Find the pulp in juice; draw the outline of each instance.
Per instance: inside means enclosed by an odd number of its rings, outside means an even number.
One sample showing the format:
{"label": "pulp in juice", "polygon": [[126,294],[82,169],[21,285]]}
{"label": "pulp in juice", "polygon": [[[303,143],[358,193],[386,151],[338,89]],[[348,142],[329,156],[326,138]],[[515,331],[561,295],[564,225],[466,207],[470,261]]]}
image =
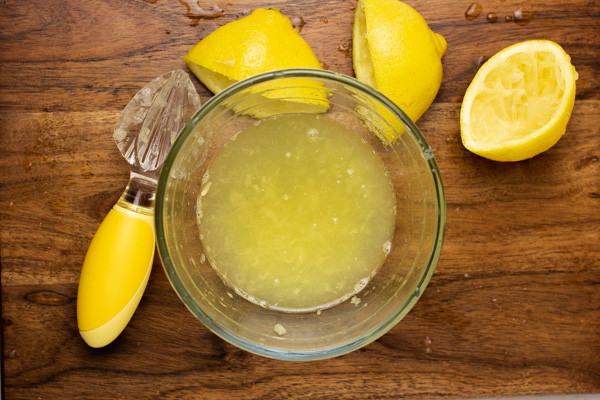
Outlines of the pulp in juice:
{"label": "pulp in juice", "polygon": [[353,132],[339,123],[314,115],[288,115],[263,120],[237,134],[214,157],[203,180],[197,204],[199,232],[207,258],[224,281],[247,299],[263,306],[290,312],[303,312],[327,308],[348,299],[364,287],[388,254],[395,225],[395,198],[392,184],[383,164],[370,145]]}

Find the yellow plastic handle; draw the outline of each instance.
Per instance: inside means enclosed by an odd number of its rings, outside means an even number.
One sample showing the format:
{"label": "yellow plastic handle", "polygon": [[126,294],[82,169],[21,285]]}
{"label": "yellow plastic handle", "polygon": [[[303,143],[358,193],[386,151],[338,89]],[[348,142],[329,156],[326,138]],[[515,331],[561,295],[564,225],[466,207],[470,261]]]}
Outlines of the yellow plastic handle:
{"label": "yellow plastic handle", "polygon": [[116,204],[104,220],[93,238],[85,258],[80,279],[77,298],[77,317],[80,334],[88,345],[96,348],[105,346],[110,343],[123,331],[137,308],[148,281],[153,261],[155,245],[154,220],[153,215],[141,214],[122,207]]}

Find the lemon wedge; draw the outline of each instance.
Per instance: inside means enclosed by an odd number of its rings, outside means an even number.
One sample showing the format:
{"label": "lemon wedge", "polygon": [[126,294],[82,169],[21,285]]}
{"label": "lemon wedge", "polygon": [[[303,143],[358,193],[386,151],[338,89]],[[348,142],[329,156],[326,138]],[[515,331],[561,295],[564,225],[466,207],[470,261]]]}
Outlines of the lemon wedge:
{"label": "lemon wedge", "polygon": [[203,39],[188,52],[184,59],[189,68],[204,85],[215,94],[235,82],[260,73],[281,69],[296,68],[309,68],[322,69],[321,65],[310,47],[293,27],[289,19],[276,9],[256,9],[249,15],[239,20],[228,23],[218,28]]}
{"label": "lemon wedge", "polygon": [[574,103],[578,75],[570,60],[570,56],[556,43],[546,40],[531,40],[512,45],[502,50],[490,58],[478,71],[466,92],[461,106],[460,121],[462,142],[468,150],[483,157],[498,161],[521,161],[535,156],[551,148],[563,135],[570,117]]}
{"label": "lemon wedge", "polygon": [[378,90],[387,96],[397,105],[414,121],[418,120],[433,102],[440,87],[443,73],[441,59],[447,49],[447,43],[443,36],[431,31],[423,17],[414,9],[406,4],[397,0],[359,0],[356,9],[353,28],[353,63],[356,76],[359,80]]}

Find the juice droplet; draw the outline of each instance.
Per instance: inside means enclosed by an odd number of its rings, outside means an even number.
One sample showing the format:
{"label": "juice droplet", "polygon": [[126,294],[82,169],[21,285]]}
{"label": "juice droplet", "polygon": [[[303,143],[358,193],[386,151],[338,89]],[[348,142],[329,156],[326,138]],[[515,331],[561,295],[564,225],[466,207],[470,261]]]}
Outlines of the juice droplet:
{"label": "juice droplet", "polygon": [[216,5],[212,6],[212,8],[205,10],[199,6],[198,0],[179,0],[180,4],[184,5],[188,11],[184,15],[192,21],[190,26],[195,26],[199,25],[200,19],[214,19],[220,17],[224,15],[223,9],[222,9]]}
{"label": "juice droplet", "polygon": [[326,24],[328,23],[328,19],[326,18],[320,18],[319,20],[324,23]]}
{"label": "juice droplet", "polygon": [[322,69],[328,70],[330,66],[326,62],[322,62],[321,65],[324,68]]}
{"label": "juice droplet", "polygon": [[484,55],[480,56],[477,62],[477,65],[480,66],[484,63],[484,56],[482,56]]}
{"label": "juice droplet", "polygon": [[509,15],[505,16],[505,21],[508,22],[512,22],[513,18],[513,16],[512,15]]}
{"label": "juice droplet", "polygon": [[492,23],[493,23],[497,22],[498,18],[496,14],[493,12],[491,12],[487,14],[486,18],[487,22]]}
{"label": "juice droplet", "polygon": [[305,19],[304,21],[303,17],[292,17],[291,20],[293,27],[298,30],[299,34],[301,32],[303,28],[306,24]]}
{"label": "juice droplet", "polygon": [[338,47],[338,51],[344,54],[346,58],[350,58],[351,56],[351,49],[350,44],[340,44]]}
{"label": "juice droplet", "polygon": [[465,12],[465,18],[468,20],[472,20],[474,19],[481,14],[482,10],[482,6],[478,3],[472,3],[467,9]]}
{"label": "juice droplet", "polygon": [[515,11],[514,14],[514,21],[516,24],[521,26],[526,25],[533,19],[534,15],[533,11],[529,9],[524,9],[520,7],[520,8]]}

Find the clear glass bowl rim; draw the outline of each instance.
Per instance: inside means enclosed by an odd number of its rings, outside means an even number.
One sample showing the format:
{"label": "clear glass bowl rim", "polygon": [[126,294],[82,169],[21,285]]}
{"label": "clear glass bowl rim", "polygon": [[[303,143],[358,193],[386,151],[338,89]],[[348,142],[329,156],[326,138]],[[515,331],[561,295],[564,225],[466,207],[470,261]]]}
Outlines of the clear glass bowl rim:
{"label": "clear glass bowl rim", "polygon": [[[244,350],[266,357],[282,360],[307,361],[331,358],[351,352],[368,344],[381,337],[398,323],[412,308],[430,281],[440,256],[443,243],[446,218],[446,208],[444,190],[438,166],[430,148],[421,132],[409,117],[394,103],[380,92],[350,76],[326,70],[300,68],[271,71],[253,76],[231,85],[207,101],[185,125],[168,154],[163,164],[157,185],[155,208],[155,225],[157,246],[162,265],[174,290],[189,310],[210,330],[224,340]],[[438,212],[434,244],[428,262],[414,291],[392,317],[373,330],[341,346],[324,350],[290,351],[267,347],[247,340],[223,328],[215,321],[204,313],[198,304],[193,301],[178,276],[171,261],[165,238],[164,221],[163,217],[165,192],[170,172],[179,151],[198,122],[213,109],[230,97],[256,84],[268,81],[289,78],[312,78],[344,84],[375,99],[386,106],[404,125],[417,140],[428,164],[434,184],[436,203]]]}

